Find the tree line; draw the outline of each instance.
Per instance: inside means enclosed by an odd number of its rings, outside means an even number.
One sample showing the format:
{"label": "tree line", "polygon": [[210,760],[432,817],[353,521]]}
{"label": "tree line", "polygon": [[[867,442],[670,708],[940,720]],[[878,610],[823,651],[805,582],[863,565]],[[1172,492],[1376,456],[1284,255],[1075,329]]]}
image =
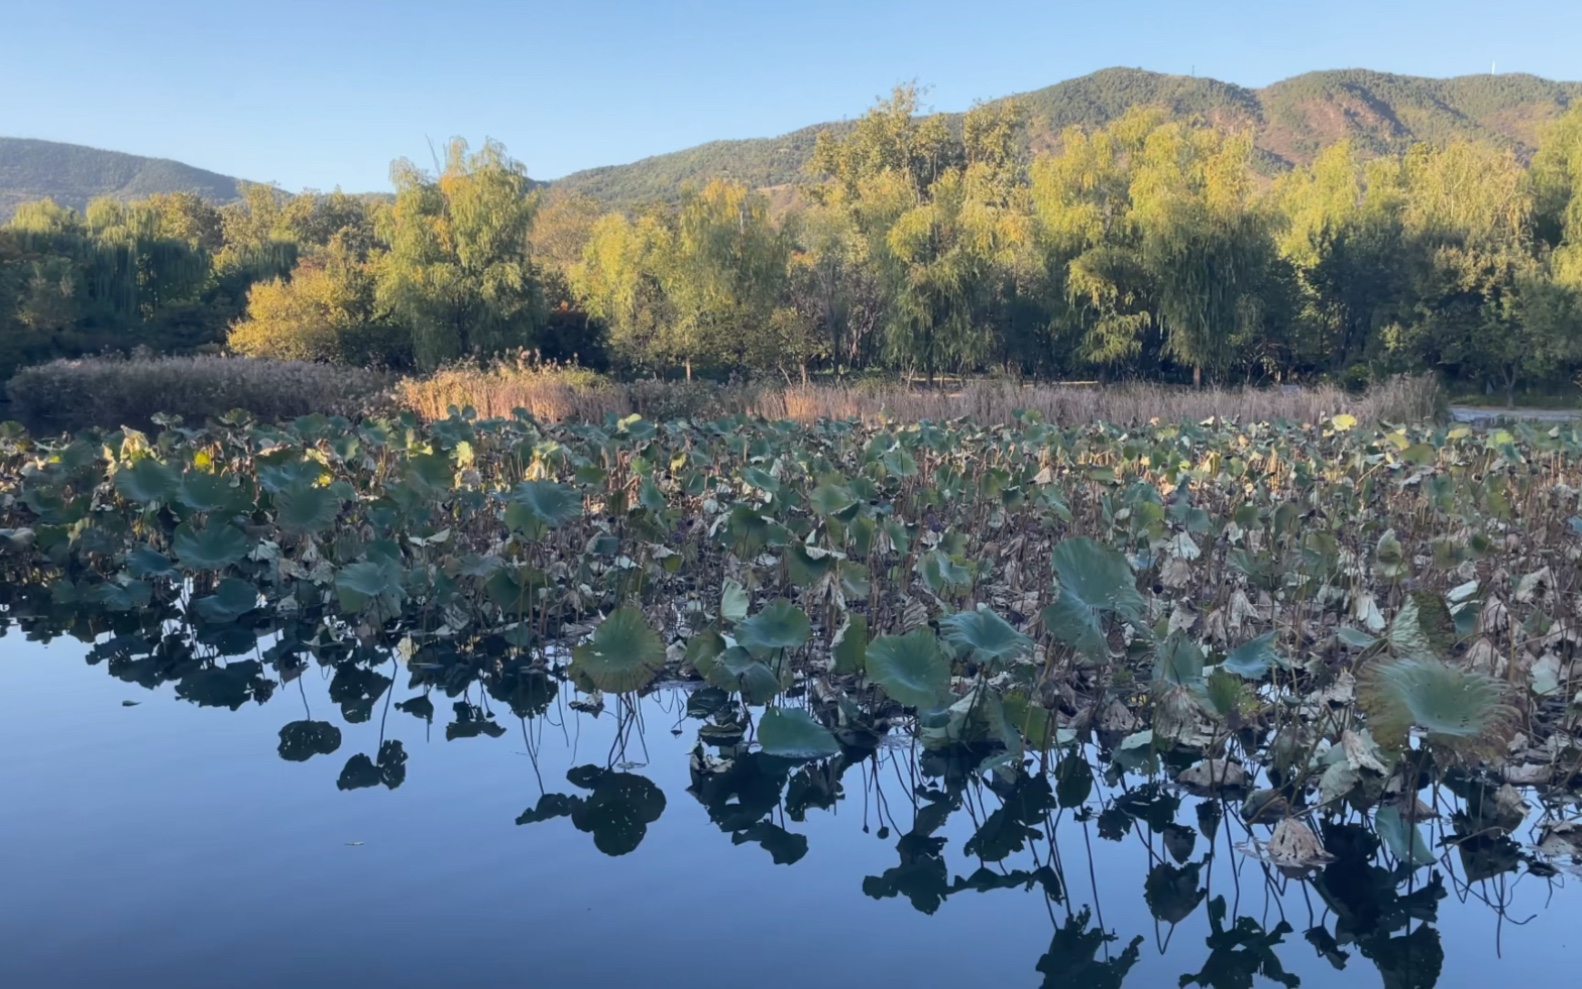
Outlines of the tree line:
{"label": "tree line", "polygon": [[1024,110],[1013,101],[979,106],[958,118],[918,115],[916,90],[902,86],[839,135],[821,135],[802,183],[760,191],[722,179],[635,211],[603,212],[593,200],[536,186],[499,145],[453,143],[432,172],[398,161],[392,197],[302,194],[246,185],[241,201],[218,208],[188,194],[92,203],[82,216],[46,201],[24,205],[0,234],[0,366],[106,348],[198,349],[418,369],[524,349],[631,373],[847,373],[875,369],[924,377],[990,371],[1022,376],[1234,382],[1330,376],[1355,384],[1395,371],[1435,369],[1465,384],[1513,393],[1521,386],[1568,384],[1582,366],[1582,106],[1550,126],[1531,162],[1487,145],[1458,140],[1371,159],[1343,140],[1308,165],[1273,175],[1247,134],[1138,107],[1103,128],[1069,128],[1051,147],[1029,152]]}

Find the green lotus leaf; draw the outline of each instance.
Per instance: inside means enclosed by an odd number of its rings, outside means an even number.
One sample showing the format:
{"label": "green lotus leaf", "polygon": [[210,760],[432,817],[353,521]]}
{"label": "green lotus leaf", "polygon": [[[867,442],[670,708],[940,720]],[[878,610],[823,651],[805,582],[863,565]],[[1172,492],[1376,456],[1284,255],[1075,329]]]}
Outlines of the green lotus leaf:
{"label": "green lotus leaf", "polygon": [[341,730],[329,722],[302,720],[289,723],[280,729],[278,753],[283,760],[299,762],[306,761],[314,755],[330,755],[339,748],[342,738]]}
{"label": "green lotus leaf", "polygon": [[1249,680],[1260,680],[1267,676],[1272,666],[1278,662],[1279,658],[1274,648],[1276,633],[1269,632],[1237,647],[1228,653],[1222,665],[1228,671]]}
{"label": "green lotus leaf", "polygon": [[219,583],[214,594],[196,598],[192,602],[192,606],[198,617],[207,622],[220,624],[232,621],[257,607],[259,595],[257,588],[248,581],[229,576]]}
{"label": "green lotus leaf", "polygon": [[941,549],[935,549],[922,556],[916,565],[915,569],[928,588],[936,595],[943,595],[950,587],[968,587],[972,582],[972,573],[968,568],[955,560]]}
{"label": "green lotus leaf", "polygon": [[803,709],[771,708],[765,711],[758,727],[758,739],[763,753],[784,758],[802,760],[824,758],[836,754],[840,749],[839,744],[829,730],[818,723]]}
{"label": "green lotus leaf", "polygon": [[317,534],[332,527],[339,515],[343,501],[332,489],[325,487],[312,487],[299,485],[283,489],[274,495],[275,519],[281,530],[287,533],[301,535]]}
{"label": "green lotus leaf", "polygon": [[450,491],[454,487],[455,467],[449,458],[440,454],[424,453],[417,453],[409,456],[405,476],[408,482],[424,494],[433,497]]}
{"label": "green lotus leaf", "polygon": [[989,664],[997,666],[1031,652],[1033,645],[1032,640],[1017,630],[991,609],[981,603],[977,610],[960,612],[947,617],[941,623],[945,638],[958,646],[970,649],[974,657]]}
{"label": "green lotus leaf", "polygon": [[865,670],[866,657],[869,646],[869,635],[867,619],[864,615],[848,613],[845,622],[837,632],[832,643],[833,672],[846,675],[860,673]]}
{"label": "green lotus leaf", "polygon": [[836,517],[846,521],[860,503],[848,488],[825,482],[816,487],[810,496],[809,503],[814,512],[823,517]]}
{"label": "green lotus leaf", "polygon": [[1463,754],[1499,752],[1517,726],[1515,711],[1504,703],[1504,683],[1486,674],[1459,669],[1432,658],[1407,657],[1378,660],[1364,665],[1357,686],[1357,699],[1368,717],[1369,728],[1381,745],[1403,747],[1413,726],[1424,730],[1427,740]]}
{"label": "green lotus leaf", "polygon": [[258,473],[258,479],[261,487],[272,496],[292,488],[316,486],[327,479],[327,471],[323,464],[313,460],[297,460],[260,467]]}
{"label": "green lotus leaf", "polygon": [[685,654],[685,663],[706,679],[710,677],[718,658],[728,648],[724,639],[717,631],[709,629],[695,635],[689,640]]}
{"label": "green lotus leaf", "polygon": [[739,644],[750,651],[761,654],[777,649],[798,648],[806,644],[811,636],[811,624],[807,615],[788,601],[780,598],[737,626],[736,637]]}
{"label": "green lotus leaf", "polygon": [[709,675],[709,682],[721,689],[740,692],[746,704],[763,704],[774,698],[782,690],[782,685],[773,670],[742,647],[736,646],[728,649],[719,655]]}
{"label": "green lotus leaf", "polygon": [[1180,633],[1174,633],[1158,644],[1156,649],[1154,679],[1156,686],[1191,687],[1201,685],[1203,680],[1204,656],[1199,646],[1188,637]]}
{"label": "green lotus leaf", "polygon": [[189,470],[183,475],[177,499],[183,506],[194,511],[210,512],[231,506],[238,501],[238,492],[225,477],[205,471]]}
{"label": "green lotus leaf", "polygon": [[506,498],[506,524],[521,531],[535,531],[539,528],[555,528],[580,517],[582,513],[582,498],[574,489],[551,481],[535,480],[518,484]]}
{"label": "green lotus leaf", "polygon": [[181,477],[168,466],[154,459],[146,457],[116,472],[114,482],[117,492],[130,501],[145,505],[168,502],[175,496],[181,485]]}
{"label": "green lotus leaf", "polygon": [[632,605],[614,611],[598,628],[589,642],[575,647],[571,667],[572,674],[584,676],[600,690],[617,693],[641,690],[654,680],[665,665],[665,647],[658,634],[647,626],[642,611]]}
{"label": "green lotus leaf", "polygon": [[938,640],[932,630],[922,627],[900,636],[880,636],[869,645],[866,660],[868,677],[883,688],[888,696],[903,705],[919,709],[932,708],[947,696],[951,668],[939,648]]}
{"label": "green lotus leaf", "polygon": [[1060,583],[1059,598],[1042,612],[1043,623],[1049,632],[1095,662],[1106,662],[1110,656],[1104,621],[1106,615],[1116,613],[1141,629],[1145,603],[1135,586],[1135,578],[1123,554],[1085,537],[1062,540],[1050,556]]}
{"label": "green lotus leaf", "polygon": [[389,560],[368,560],[347,565],[336,574],[334,583],[340,607],[350,613],[372,612],[380,619],[392,618],[399,612],[406,595],[402,583],[403,573],[399,565]]}
{"label": "green lotus leaf", "polygon": [[252,543],[243,531],[231,524],[211,524],[200,530],[188,523],[184,523],[176,529],[172,541],[172,549],[178,561],[189,570],[206,571],[219,570],[242,560],[252,548]]}

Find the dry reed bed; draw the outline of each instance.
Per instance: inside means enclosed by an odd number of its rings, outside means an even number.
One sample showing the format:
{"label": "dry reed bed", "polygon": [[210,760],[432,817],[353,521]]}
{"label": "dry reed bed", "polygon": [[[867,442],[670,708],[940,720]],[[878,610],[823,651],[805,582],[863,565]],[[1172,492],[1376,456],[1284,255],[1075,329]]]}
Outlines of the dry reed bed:
{"label": "dry reed bed", "polygon": [[452,367],[426,377],[396,380],[370,370],[302,362],[212,356],[61,360],[23,370],[7,386],[12,415],[36,429],[73,431],[90,426],[148,425],[157,413],[175,414],[194,424],[240,407],[267,421],[316,413],[352,415],[399,406],[429,420],[445,418],[452,409],[472,408],[481,417],[508,417],[521,408],[543,421],[602,421],[608,416],[642,415],[651,419],[712,418],[735,413],[808,423],[821,419],[855,419],[867,423],[968,418],[986,424],[1008,423],[1024,409],[1065,427],[1100,421],[1132,426],[1155,420],[1317,421],[1345,412],[1365,423],[1423,421],[1442,412],[1441,391],[1432,375],[1396,378],[1358,397],[1331,386],[1291,389],[1201,389],[1137,383],[1108,386],[1022,385],[1006,381],[974,381],[945,389],[872,382],[783,386],[646,380],[618,383],[581,368],[526,364]]}
{"label": "dry reed bed", "polygon": [[823,419],[857,419],[865,422],[939,420],[967,417],[983,423],[1010,423],[1021,410],[1036,412],[1046,421],[1067,426],[1102,421],[1131,426],[1157,419],[1168,421],[1219,419],[1314,422],[1345,412],[1367,423],[1421,421],[1436,416],[1442,404],[1438,383],[1430,376],[1393,379],[1358,397],[1332,386],[1292,389],[1194,389],[1153,384],[1127,384],[1111,386],[1025,385],[995,381],[971,382],[953,389],[910,387],[900,383],[879,385],[801,385],[784,387],[643,381],[622,384],[599,380],[570,380],[558,374],[493,370],[457,369],[399,383],[396,400],[428,420],[443,418],[453,409],[471,408],[482,417],[505,417],[520,408],[545,421],[600,421],[607,415],[639,414],[655,419],[740,413],[807,423]]}

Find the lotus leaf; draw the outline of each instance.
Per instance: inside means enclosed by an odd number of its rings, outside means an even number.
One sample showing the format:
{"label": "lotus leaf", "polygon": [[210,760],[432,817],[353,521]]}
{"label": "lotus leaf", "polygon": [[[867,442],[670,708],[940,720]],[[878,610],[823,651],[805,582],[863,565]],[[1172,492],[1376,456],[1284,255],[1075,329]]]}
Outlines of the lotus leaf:
{"label": "lotus leaf", "polygon": [[649,684],[665,666],[665,647],[657,633],[648,627],[640,609],[629,606],[615,611],[599,626],[590,642],[577,646],[573,652],[572,671],[585,677],[601,690],[617,693],[641,690]]}
{"label": "lotus leaf", "polygon": [[337,493],[326,487],[313,487],[298,484],[278,491],[274,496],[277,523],[283,531],[291,534],[308,535],[320,533],[333,526],[341,510],[342,500]]}
{"label": "lotus leaf", "polygon": [[905,706],[924,709],[933,707],[946,696],[950,674],[949,665],[940,650],[937,638],[931,630],[924,627],[900,636],[881,636],[870,643],[866,659],[866,668],[870,679],[881,686],[890,697]]}
{"label": "lotus leaf", "polygon": [[800,709],[770,708],[764,714],[758,728],[758,739],[764,754],[785,758],[806,760],[822,758],[836,754],[840,746],[829,730],[819,724],[805,711]]}
{"label": "lotus leaf", "polygon": [[997,666],[1032,652],[1033,641],[1017,630],[991,609],[981,603],[976,610],[960,612],[944,619],[941,624],[945,638],[960,647],[970,649],[974,657]]}
{"label": "lotus leaf", "polygon": [[241,561],[252,548],[251,542],[239,528],[229,524],[211,523],[201,530],[185,522],[177,528],[172,539],[172,548],[178,561],[189,570],[202,571],[219,570]]}
{"label": "lotus leaf", "polygon": [[1085,537],[1062,540],[1052,553],[1052,564],[1060,581],[1059,598],[1043,611],[1043,623],[1050,632],[1091,660],[1098,662],[1108,661],[1110,655],[1104,623],[1105,615],[1113,613],[1140,627],[1145,603],[1135,587],[1135,580],[1124,556]]}
{"label": "lotus leaf", "polygon": [[774,650],[796,648],[806,645],[811,633],[811,624],[807,615],[788,601],[781,599],[772,602],[752,617],[740,623],[735,631],[738,644],[758,655],[764,655]]}
{"label": "lotus leaf", "polygon": [[117,492],[130,501],[145,505],[149,505],[168,502],[175,496],[181,485],[181,478],[174,470],[159,461],[146,457],[116,472],[114,483]]}

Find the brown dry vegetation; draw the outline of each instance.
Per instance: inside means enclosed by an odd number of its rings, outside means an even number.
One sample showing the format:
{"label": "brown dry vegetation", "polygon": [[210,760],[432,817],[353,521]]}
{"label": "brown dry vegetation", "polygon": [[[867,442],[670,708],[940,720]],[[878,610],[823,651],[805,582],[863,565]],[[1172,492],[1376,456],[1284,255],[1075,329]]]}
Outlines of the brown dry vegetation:
{"label": "brown dry vegetation", "polygon": [[542,421],[602,421],[608,416],[641,415],[649,419],[708,418],[741,414],[809,423],[822,419],[852,419],[870,423],[969,418],[986,424],[1009,423],[1023,410],[1063,427],[1103,421],[1129,427],[1155,420],[1318,421],[1346,412],[1364,423],[1421,421],[1436,416],[1442,404],[1441,391],[1432,376],[1393,379],[1358,397],[1332,386],[1291,389],[1193,389],[1154,384],[1027,384],[984,379],[937,389],[867,380],[851,384],[729,384],[648,380],[616,382],[579,367],[527,364],[449,367],[425,378],[390,379],[367,370],[304,362],[218,357],[165,358],[60,360],[24,370],[9,382],[10,415],[38,430],[75,430],[91,426],[148,425],[157,413],[177,415],[194,424],[240,407],[263,419],[286,419],[315,412],[347,415],[399,407],[432,421],[469,407],[480,417],[508,417],[521,408]]}
{"label": "brown dry vegetation", "polygon": [[588,374],[505,366],[494,368],[453,368],[424,379],[407,379],[397,386],[397,401],[426,419],[444,418],[451,409],[471,408],[482,417],[509,416],[518,407],[545,421],[600,421],[607,415],[639,414],[652,418],[740,413],[809,423],[823,418],[880,421],[947,420],[966,416],[983,423],[1010,423],[1021,409],[1036,412],[1047,422],[1070,426],[1102,421],[1134,426],[1156,419],[1172,421],[1223,418],[1246,422],[1285,420],[1311,423],[1345,412],[1364,422],[1410,422],[1434,417],[1442,402],[1437,382],[1430,376],[1394,379],[1358,397],[1330,385],[1287,390],[1255,389],[1192,389],[1153,384],[1097,385],[1023,385],[1002,381],[977,381],[950,388],[920,388],[899,383],[813,384],[784,387],[648,381],[614,383]]}

